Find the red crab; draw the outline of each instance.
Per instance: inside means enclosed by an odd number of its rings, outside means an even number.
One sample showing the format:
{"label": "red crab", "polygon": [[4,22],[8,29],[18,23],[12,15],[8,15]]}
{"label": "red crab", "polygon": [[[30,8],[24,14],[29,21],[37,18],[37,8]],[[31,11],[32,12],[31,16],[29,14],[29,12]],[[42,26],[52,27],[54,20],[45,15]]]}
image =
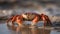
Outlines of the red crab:
{"label": "red crab", "polygon": [[17,15],[13,16],[7,20],[7,24],[11,19],[12,23],[12,24],[16,21],[19,26],[20,26],[24,23],[22,22],[26,20],[27,21],[32,21],[31,25],[35,25],[40,21],[44,21],[44,26],[49,25],[47,24],[51,25],[52,25],[52,24],[48,16],[43,14],[31,13],[24,13],[20,15]]}

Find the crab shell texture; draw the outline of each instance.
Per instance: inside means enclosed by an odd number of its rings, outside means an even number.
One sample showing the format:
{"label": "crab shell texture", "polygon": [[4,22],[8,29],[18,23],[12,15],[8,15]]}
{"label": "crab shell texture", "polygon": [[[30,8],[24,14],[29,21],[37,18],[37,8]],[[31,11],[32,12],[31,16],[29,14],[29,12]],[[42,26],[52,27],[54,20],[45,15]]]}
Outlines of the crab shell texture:
{"label": "crab shell texture", "polygon": [[39,16],[39,14],[35,13],[23,13],[22,15],[25,20],[32,20],[37,16]]}

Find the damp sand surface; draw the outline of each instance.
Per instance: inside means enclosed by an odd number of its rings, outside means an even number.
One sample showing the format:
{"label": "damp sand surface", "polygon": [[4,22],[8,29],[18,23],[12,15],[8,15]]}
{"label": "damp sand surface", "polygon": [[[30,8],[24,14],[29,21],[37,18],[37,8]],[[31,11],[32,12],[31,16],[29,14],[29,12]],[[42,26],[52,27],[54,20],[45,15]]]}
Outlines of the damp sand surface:
{"label": "damp sand surface", "polygon": [[26,27],[20,27],[18,26],[16,27],[12,25],[11,26],[7,25],[5,21],[0,21],[0,34],[60,34],[60,27],[55,28],[53,27],[45,27],[45,28],[41,26],[36,28],[30,27],[26,26],[28,27],[24,26]]}

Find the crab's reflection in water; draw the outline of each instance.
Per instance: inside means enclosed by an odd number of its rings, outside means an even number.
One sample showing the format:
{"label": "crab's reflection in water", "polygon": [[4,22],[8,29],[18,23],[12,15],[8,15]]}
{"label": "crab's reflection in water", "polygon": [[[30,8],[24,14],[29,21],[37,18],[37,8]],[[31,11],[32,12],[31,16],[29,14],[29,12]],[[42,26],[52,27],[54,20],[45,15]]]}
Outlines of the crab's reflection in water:
{"label": "crab's reflection in water", "polygon": [[43,28],[42,29],[38,28],[29,28],[25,26],[26,27],[18,27],[20,26],[16,27],[12,25],[12,26],[7,25],[8,29],[16,32],[16,34],[50,34],[50,31],[52,30],[47,30]]}
{"label": "crab's reflection in water", "polygon": [[31,30],[32,34],[50,34],[50,30],[46,30],[43,28],[44,29],[32,28]]}

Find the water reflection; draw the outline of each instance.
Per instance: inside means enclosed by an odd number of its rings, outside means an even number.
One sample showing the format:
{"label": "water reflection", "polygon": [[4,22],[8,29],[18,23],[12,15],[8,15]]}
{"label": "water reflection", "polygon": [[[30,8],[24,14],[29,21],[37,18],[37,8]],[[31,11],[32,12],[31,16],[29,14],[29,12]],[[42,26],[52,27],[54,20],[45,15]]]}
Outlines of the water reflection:
{"label": "water reflection", "polygon": [[18,27],[11,25],[13,26],[6,25],[6,23],[0,23],[0,34],[60,34],[60,29],[59,28],[55,29],[57,28],[53,29],[47,28],[48,29],[42,28],[28,28],[29,26],[22,27]]}
{"label": "water reflection", "polygon": [[7,25],[9,30],[16,31],[16,34],[32,34],[29,32],[31,32],[29,28],[23,27],[18,27],[20,26],[16,27],[12,25],[12,26]]}
{"label": "water reflection", "polygon": [[50,34],[51,30],[43,29],[45,28],[39,29],[41,28],[27,28],[26,26],[24,27],[18,27],[20,26],[16,27],[12,25],[12,26],[7,25],[8,29],[12,31],[15,31],[16,34]]}
{"label": "water reflection", "polygon": [[51,30],[46,30],[43,28],[44,29],[33,28],[31,29],[32,33],[33,34],[50,34]]}

